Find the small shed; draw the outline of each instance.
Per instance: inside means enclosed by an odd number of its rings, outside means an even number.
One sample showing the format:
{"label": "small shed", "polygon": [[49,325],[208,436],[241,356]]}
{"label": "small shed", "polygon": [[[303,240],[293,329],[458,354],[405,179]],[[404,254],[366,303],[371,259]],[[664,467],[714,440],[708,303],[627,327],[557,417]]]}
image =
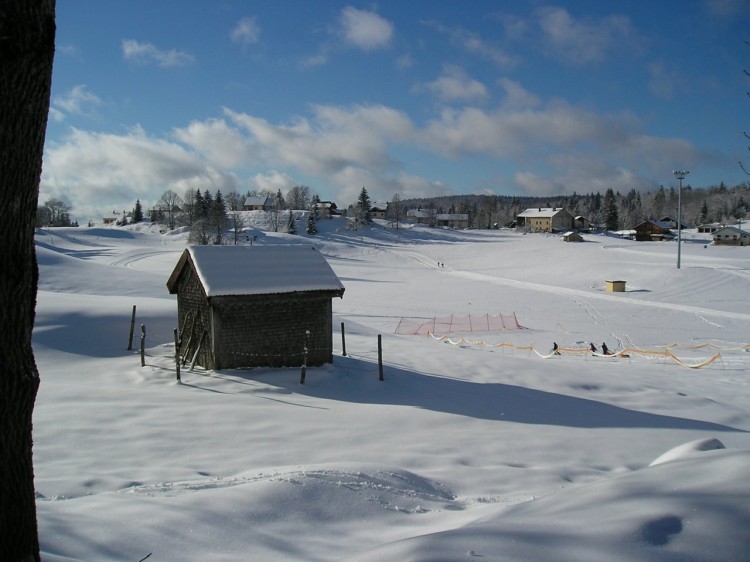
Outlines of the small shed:
{"label": "small shed", "polygon": [[344,287],[322,254],[311,246],[303,245],[250,246],[189,246],[181,255],[167,283],[168,292],[177,295],[178,323],[181,357],[192,360],[194,355],[197,363],[207,369],[300,366],[305,359],[310,366],[333,362],[332,297],[343,297]]}
{"label": "small shed", "polygon": [[607,292],[625,292],[626,281],[622,280],[607,280],[606,283],[607,288]]}
{"label": "small shed", "polygon": [[583,242],[584,240],[582,236],[578,233],[574,231],[568,231],[562,235],[562,240],[566,242]]}

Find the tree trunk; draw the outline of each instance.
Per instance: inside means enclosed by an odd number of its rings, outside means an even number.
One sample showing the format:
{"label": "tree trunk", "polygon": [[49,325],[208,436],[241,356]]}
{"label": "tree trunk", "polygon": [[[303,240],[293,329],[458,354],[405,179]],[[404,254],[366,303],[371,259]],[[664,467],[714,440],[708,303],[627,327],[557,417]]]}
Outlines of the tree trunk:
{"label": "tree trunk", "polygon": [[3,0],[0,16],[0,218],[0,264],[0,328],[4,337],[0,350],[0,551],[4,560],[25,562],[40,560],[32,461],[32,416],[39,380],[31,343],[35,309],[38,274],[34,245],[34,228],[50,94],[55,32],[55,0]]}

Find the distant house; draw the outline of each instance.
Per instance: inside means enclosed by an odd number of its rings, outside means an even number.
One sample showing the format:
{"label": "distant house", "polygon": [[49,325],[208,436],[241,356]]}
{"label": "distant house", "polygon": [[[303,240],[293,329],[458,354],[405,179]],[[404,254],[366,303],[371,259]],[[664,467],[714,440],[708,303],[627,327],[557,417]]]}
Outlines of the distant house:
{"label": "distant house", "polygon": [[416,209],[408,209],[406,215],[407,221],[419,224],[435,224],[436,222],[437,211],[434,209],[425,209],[420,208]]}
{"label": "distant house", "polygon": [[728,245],[745,246],[750,245],[750,233],[734,226],[726,226],[713,233],[713,243],[717,245]]}
{"label": "distant house", "polygon": [[649,241],[670,240],[674,238],[674,234],[672,232],[668,223],[655,220],[647,220],[634,227],[635,235],[635,239],[639,241]]}
{"label": "distant house", "polygon": [[318,201],[314,206],[319,218],[325,218],[329,219],[333,216],[337,216],[341,214],[337,209],[337,205],[330,201]]}
{"label": "distant house", "polygon": [[705,223],[707,224],[702,224],[697,227],[697,233],[714,233],[725,226],[720,223]]}
{"label": "distant house", "polygon": [[574,219],[572,215],[563,208],[548,208],[541,207],[537,208],[528,208],[516,216],[517,229],[535,232],[543,232],[566,231],[574,228]]}
{"label": "distant house", "polygon": [[591,223],[589,219],[583,216],[579,215],[574,217],[573,227],[578,230],[583,230],[587,231],[591,229]]}
{"label": "distant house", "polygon": [[181,342],[180,353],[183,358],[196,357],[196,362],[207,369],[298,366],[305,360],[305,347],[307,366],[332,362],[332,297],[343,297],[344,287],[323,256],[311,246],[293,245],[256,246],[189,246],[181,255],[167,283],[168,292],[177,295],[178,321]]}
{"label": "distant house", "polygon": [[[677,219],[670,216],[665,216],[659,220],[659,222],[667,224],[671,230],[677,229],[678,223]],[[681,222],[680,230],[683,230],[689,228],[688,224]]]}
{"label": "distant house", "polygon": [[259,210],[266,211],[270,210],[274,208],[274,201],[272,197],[256,197],[247,197],[243,205],[243,211],[250,211]]}
{"label": "distant house", "polygon": [[582,236],[578,232],[572,231],[568,231],[562,235],[562,240],[566,242],[583,242],[584,240]]}
{"label": "distant house", "polygon": [[466,213],[440,213],[434,216],[437,226],[441,226],[453,228],[464,229],[469,227],[469,215]]}
{"label": "distant house", "polygon": [[388,207],[388,203],[375,203],[371,205],[370,211],[372,218],[385,219],[387,213]]}

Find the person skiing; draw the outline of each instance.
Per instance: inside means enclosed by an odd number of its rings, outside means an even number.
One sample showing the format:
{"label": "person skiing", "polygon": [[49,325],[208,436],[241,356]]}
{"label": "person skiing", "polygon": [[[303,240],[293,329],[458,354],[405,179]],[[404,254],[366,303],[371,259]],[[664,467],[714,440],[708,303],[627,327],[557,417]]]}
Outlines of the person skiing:
{"label": "person skiing", "polygon": [[609,355],[611,354],[605,342],[602,342],[602,347],[601,345],[602,353],[605,355]]}
{"label": "person skiing", "polygon": [[592,341],[590,344],[590,348],[589,348],[592,353],[597,353],[597,349],[593,343]]}
{"label": "person skiing", "polygon": [[556,355],[560,355],[558,344],[555,342],[553,342],[552,353],[552,354]]}

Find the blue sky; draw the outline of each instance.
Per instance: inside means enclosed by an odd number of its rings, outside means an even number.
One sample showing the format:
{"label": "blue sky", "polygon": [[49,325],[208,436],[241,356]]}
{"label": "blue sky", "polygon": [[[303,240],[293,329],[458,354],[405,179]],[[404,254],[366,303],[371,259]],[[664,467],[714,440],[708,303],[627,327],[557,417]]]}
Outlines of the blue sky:
{"label": "blue sky", "polygon": [[148,208],[169,188],[181,194],[191,187],[221,192],[289,188],[302,183],[323,198],[348,206],[365,185],[373,200],[459,194],[544,195],[654,189],[676,184],[671,172],[676,168],[691,170],[688,183],[701,188],[723,181],[730,186],[749,180],[736,162],[750,159],[743,131],[750,130],[750,81],[742,72],[750,66],[750,4],[747,0],[575,1],[383,1],[368,3],[316,1],[57,0],[57,43],[40,203],[53,196],[67,202],[80,222],[132,207],[138,197]]}

